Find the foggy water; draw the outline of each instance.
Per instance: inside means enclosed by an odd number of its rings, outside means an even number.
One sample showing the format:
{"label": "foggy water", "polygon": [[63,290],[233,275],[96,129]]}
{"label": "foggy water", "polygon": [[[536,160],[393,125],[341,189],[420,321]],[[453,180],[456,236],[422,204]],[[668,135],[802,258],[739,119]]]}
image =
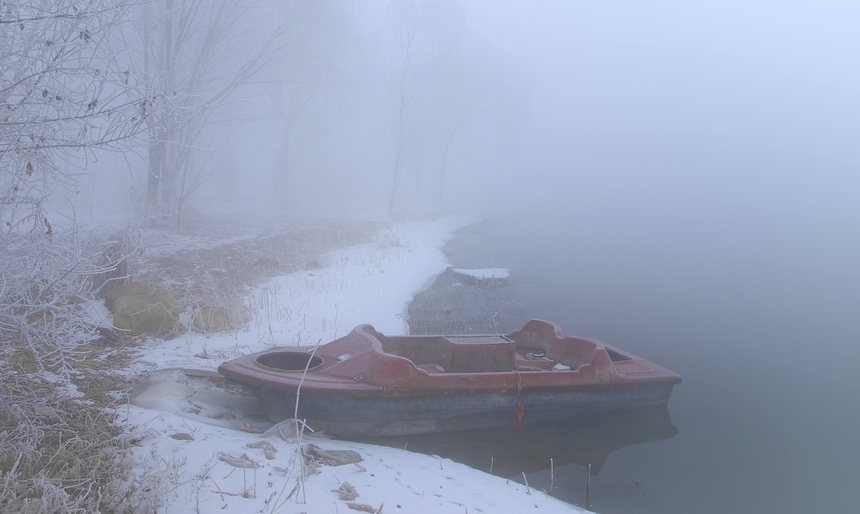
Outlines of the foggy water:
{"label": "foggy water", "polygon": [[[523,310],[511,308],[505,319],[505,331],[515,329],[530,317],[553,320],[568,334],[595,338],[627,350],[679,373],[684,382],[675,388],[668,407],[679,434],[659,441],[628,446],[613,452],[591,482],[590,507],[600,513],[855,512],[860,508],[860,444],[856,443],[860,428],[860,377],[856,370],[860,355],[860,277],[856,233],[848,221],[831,219],[826,223],[785,209],[749,214],[753,203],[739,204],[738,212],[671,208],[669,197],[659,196],[656,203],[606,196],[605,201],[556,203],[511,212],[465,230],[445,248],[454,267],[508,266],[513,272],[513,293]],[[584,506],[586,472],[582,464],[572,464],[554,469],[555,496]],[[531,487],[549,489],[549,469],[529,475]]]}

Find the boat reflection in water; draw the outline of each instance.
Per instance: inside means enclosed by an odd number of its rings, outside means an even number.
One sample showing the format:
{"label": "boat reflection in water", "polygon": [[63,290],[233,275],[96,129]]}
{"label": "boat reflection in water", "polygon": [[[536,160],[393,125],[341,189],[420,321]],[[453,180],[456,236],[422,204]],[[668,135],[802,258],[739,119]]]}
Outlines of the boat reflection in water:
{"label": "boat reflection in water", "polygon": [[557,468],[570,464],[585,466],[591,465],[591,475],[596,476],[611,453],[628,446],[668,439],[676,435],[678,430],[671,422],[667,405],[660,404],[631,410],[617,411],[582,418],[535,425],[527,425],[520,429],[500,428],[429,434],[351,439],[381,445],[400,448],[428,455],[438,455],[483,471],[489,471],[504,478],[521,479],[522,475],[549,469],[551,465]]}

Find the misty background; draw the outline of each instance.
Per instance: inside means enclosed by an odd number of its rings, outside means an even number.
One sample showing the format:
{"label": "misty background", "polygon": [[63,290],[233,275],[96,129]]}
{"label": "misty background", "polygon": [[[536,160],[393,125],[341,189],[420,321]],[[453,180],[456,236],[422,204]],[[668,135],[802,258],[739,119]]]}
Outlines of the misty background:
{"label": "misty background", "polygon": [[[228,29],[210,66],[208,81],[222,80],[260,46],[255,37],[283,30],[278,53],[262,57],[260,69],[211,109],[194,149],[193,175],[205,178],[183,206],[202,213],[260,209],[272,212],[330,212],[334,209],[386,214],[397,165],[396,212],[402,215],[450,210],[507,210],[514,201],[536,206],[553,202],[599,206],[608,218],[675,218],[677,212],[707,230],[741,223],[763,231],[786,233],[799,223],[839,232],[856,227],[857,101],[858,7],[850,2],[635,2],[362,2],[308,1],[274,5],[255,3]],[[71,197],[81,214],[91,204],[125,210],[145,202],[150,153],[146,143],[137,150],[105,155],[88,165],[78,194]],[[176,66],[195,61],[190,45]],[[141,50],[133,38],[116,53]],[[280,26],[269,27],[287,10]],[[197,87],[205,94],[209,81]]]}
{"label": "misty background", "polygon": [[[135,212],[160,223],[181,225],[183,215],[242,214],[426,215],[447,211],[477,210],[493,203],[486,198],[499,195],[516,171],[516,138],[526,118],[528,96],[526,75],[472,26],[470,7],[457,1],[423,2],[346,2],[331,0],[298,0],[290,2],[251,2],[239,7],[226,2],[194,0],[125,3],[128,19],[100,43],[110,50],[119,75],[127,77],[130,94],[151,98],[145,127],[118,147],[87,149],[87,155],[65,164],[64,174],[84,170],[76,189],[56,191],[50,204],[59,211],[74,206],[80,219]],[[480,189],[485,198],[477,201],[473,192]]]}
{"label": "misty background", "polygon": [[[211,216],[366,216],[399,219],[465,211],[485,213],[488,219],[470,252],[449,251],[454,266],[509,266],[528,314],[560,323],[565,332],[604,340],[679,372],[684,379],[669,404],[680,435],[658,444],[613,454],[601,477],[632,468],[653,479],[653,504],[631,499],[601,512],[855,512],[860,501],[857,494],[860,379],[854,369],[860,355],[860,172],[860,3],[845,1],[568,1],[448,0],[232,2],[224,0],[101,1],[112,8],[86,20],[49,26],[21,23],[16,3],[0,9],[0,54],[3,64],[0,216],[6,229],[51,234],[50,223],[118,221],[134,217],[154,226],[184,227]],[[68,66],[55,66],[58,45],[64,48]]]}

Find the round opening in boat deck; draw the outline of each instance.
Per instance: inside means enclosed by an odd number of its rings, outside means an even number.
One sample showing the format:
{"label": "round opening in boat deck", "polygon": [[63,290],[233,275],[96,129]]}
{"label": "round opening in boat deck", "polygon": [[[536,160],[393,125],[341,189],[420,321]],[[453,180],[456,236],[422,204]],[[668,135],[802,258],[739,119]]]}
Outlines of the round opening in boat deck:
{"label": "round opening in boat deck", "polygon": [[312,369],[322,364],[324,360],[317,356],[312,356],[305,353],[297,352],[282,351],[280,352],[274,352],[261,355],[256,358],[256,362],[261,365],[267,367],[287,371],[303,371],[306,369]]}

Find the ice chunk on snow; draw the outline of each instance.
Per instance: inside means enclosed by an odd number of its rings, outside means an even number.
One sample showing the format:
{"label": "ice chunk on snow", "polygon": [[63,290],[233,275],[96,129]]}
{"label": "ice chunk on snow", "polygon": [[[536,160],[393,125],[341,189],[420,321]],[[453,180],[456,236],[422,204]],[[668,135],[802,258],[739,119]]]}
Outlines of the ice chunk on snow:
{"label": "ice chunk on snow", "polygon": [[454,268],[453,271],[459,274],[469,276],[479,280],[496,279],[507,279],[510,275],[509,270],[505,268],[488,268],[476,269]]}

